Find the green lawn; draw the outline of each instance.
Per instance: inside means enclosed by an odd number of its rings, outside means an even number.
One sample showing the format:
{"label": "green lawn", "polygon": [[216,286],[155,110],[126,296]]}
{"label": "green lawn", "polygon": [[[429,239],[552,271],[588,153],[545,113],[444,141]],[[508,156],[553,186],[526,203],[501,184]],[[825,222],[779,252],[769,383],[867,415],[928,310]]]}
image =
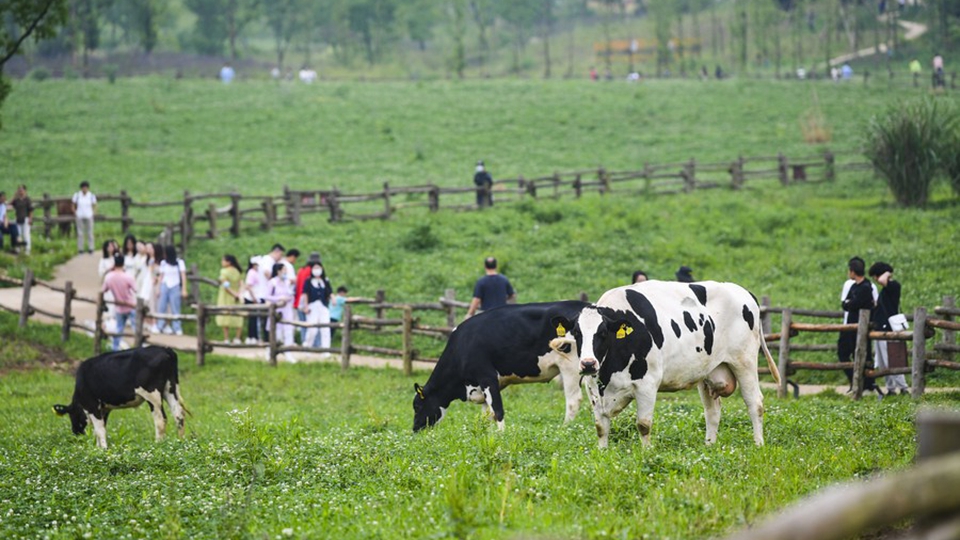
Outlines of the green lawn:
{"label": "green lawn", "polygon": [[[107,451],[96,449],[92,435],[73,437],[67,420],[51,414],[50,405],[69,401],[73,378],[60,370],[6,371],[0,379],[0,453],[5,475],[0,487],[0,535],[5,538],[76,537],[224,538],[522,538],[542,536],[580,538],[701,538],[722,534],[756,521],[802,496],[834,483],[910,466],[915,450],[913,422],[918,405],[907,399],[854,402],[836,394],[782,401],[766,394],[766,447],[755,448],[745,407],[736,395],[726,403],[718,445],[704,447],[702,410],[695,392],[665,395],[659,399],[651,449],[643,450],[629,410],[615,420],[610,449],[599,452],[589,410],[583,409],[572,426],[561,426],[563,394],[554,384],[513,387],[505,392],[507,431],[500,433],[471,404],[453,403],[447,419],[425,433],[412,434],[412,382],[426,380],[425,372],[406,379],[399,371],[356,368],[343,375],[335,365],[282,365],[274,370],[261,363],[213,357],[204,369],[181,357],[182,391],[189,410],[186,439],[154,443],[152,422],[146,408],[115,412],[110,419]],[[0,330],[4,340],[16,340],[13,316],[1,315]],[[31,340],[52,345],[58,332],[35,327]],[[953,405],[960,395],[927,395],[927,404]]]}

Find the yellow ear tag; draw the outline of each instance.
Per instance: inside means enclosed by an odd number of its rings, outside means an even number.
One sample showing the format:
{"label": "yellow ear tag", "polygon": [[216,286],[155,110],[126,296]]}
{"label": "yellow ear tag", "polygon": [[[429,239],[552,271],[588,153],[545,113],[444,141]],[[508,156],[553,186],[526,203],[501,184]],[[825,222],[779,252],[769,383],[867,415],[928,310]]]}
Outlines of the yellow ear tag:
{"label": "yellow ear tag", "polygon": [[566,331],[562,324],[558,324],[556,331],[558,337],[565,337],[566,333]]}
{"label": "yellow ear tag", "polygon": [[624,339],[625,337],[633,332],[633,329],[624,324],[623,323],[616,333],[616,339]]}
{"label": "yellow ear tag", "polygon": [[417,388],[416,391],[419,396],[421,399],[425,399],[423,392],[421,388]]}

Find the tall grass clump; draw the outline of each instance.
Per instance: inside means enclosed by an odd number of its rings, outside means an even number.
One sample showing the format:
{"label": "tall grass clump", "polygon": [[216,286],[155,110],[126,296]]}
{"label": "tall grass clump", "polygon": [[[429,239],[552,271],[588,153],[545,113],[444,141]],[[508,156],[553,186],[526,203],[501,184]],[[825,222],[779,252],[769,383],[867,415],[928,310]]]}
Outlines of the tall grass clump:
{"label": "tall grass clump", "polygon": [[908,101],[901,105],[893,105],[882,114],[872,118],[867,129],[865,154],[877,173],[884,178],[899,204],[906,207],[922,207],[926,205],[933,181],[955,160],[951,154],[956,150],[950,146],[956,139],[956,134],[960,121],[956,107],[948,102],[927,98]]}

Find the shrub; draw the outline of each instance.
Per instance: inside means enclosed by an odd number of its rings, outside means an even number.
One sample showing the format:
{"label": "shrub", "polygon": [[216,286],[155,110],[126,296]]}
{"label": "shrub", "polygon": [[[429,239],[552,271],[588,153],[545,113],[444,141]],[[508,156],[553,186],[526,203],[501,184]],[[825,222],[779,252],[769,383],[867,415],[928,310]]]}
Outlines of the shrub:
{"label": "shrub", "polygon": [[119,66],[115,64],[110,63],[108,64],[104,64],[103,69],[104,74],[106,75],[110,84],[114,84],[115,83]]}
{"label": "shrub", "polygon": [[45,68],[41,66],[36,68],[30,72],[30,79],[37,81],[44,81],[50,77],[50,71]]}
{"label": "shrub", "polygon": [[865,154],[878,174],[884,178],[898,202],[903,206],[922,207],[926,205],[933,180],[953,161],[950,146],[958,125],[957,110],[951,103],[927,98],[923,98],[892,106],[883,115],[874,116],[868,125],[865,149]]}

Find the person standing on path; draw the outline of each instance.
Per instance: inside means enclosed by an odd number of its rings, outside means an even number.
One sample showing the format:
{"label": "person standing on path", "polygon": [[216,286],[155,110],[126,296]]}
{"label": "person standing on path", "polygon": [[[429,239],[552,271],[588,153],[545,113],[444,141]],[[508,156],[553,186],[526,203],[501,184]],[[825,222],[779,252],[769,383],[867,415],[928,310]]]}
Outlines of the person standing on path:
{"label": "person standing on path", "polygon": [[492,206],[492,191],[493,179],[485,167],[483,160],[477,162],[476,171],[474,177],[474,182],[477,188],[476,199],[478,208],[482,208],[488,206]]}
{"label": "person standing on path", "polygon": [[114,313],[116,321],[116,328],[112,343],[112,350],[116,351],[120,350],[122,334],[129,320],[131,328],[135,328],[136,310],[135,312],[137,291],[135,279],[124,271],[124,256],[117,253],[114,257],[114,266],[105,277],[100,291],[111,294],[113,299]]}
{"label": "person standing on path", "polygon": [[[276,311],[282,316],[276,326],[277,335],[270,338],[281,342],[283,346],[291,346],[295,345],[293,326],[289,323],[294,321],[294,314],[293,303],[295,291],[294,286],[287,278],[285,265],[278,262],[271,269],[271,278],[267,284],[268,292],[264,298],[277,306]],[[292,363],[296,361],[293,356],[288,353],[284,353],[284,359]]]}
{"label": "person standing on path", "polygon": [[[236,257],[230,254],[225,254],[221,260],[221,270],[219,276],[220,287],[218,290],[217,305],[223,307],[231,307],[239,305],[242,293],[241,269]],[[215,318],[215,323],[223,329],[224,342],[230,343],[229,333],[231,329],[235,329],[235,336],[234,343],[240,344],[243,325],[243,316],[236,315],[218,314]]]}
{"label": "person standing on path", "polygon": [[25,254],[30,255],[32,246],[31,235],[31,229],[34,211],[31,200],[27,193],[27,189],[25,185],[21,183],[16,192],[12,204],[14,209],[16,225],[17,225],[20,241],[25,248]]}
{"label": "person standing on path", "polygon": [[[185,262],[177,256],[176,247],[167,244],[164,248],[164,257],[159,267],[160,294],[158,302],[158,313],[162,315],[168,313],[177,316],[181,314],[181,305],[182,299],[187,297],[187,286]],[[177,319],[172,320],[172,324],[161,318],[157,326],[160,332],[169,334],[172,326],[172,332],[179,336],[183,334],[181,321]]]}
{"label": "person standing on path", "polygon": [[[859,312],[864,309],[873,310],[875,303],[871,282],[865,278],[865,263],[861,257],[853,257],[848,262],[848,280],[844,286],[841,305],[844,312],[843,324],[857,324],[859,320]],[[838,340],[838,362],[843,363],[852,362],[857,342],[857,331],[852,331],[840,332]],[[866,390],[871,390],[881,391],[876,387],[874,378],[866,378],[864,386]],[[843,369],[852,387],[853,369]]]}
{"label": "person standing on path", "polygon": [[[900,313],[901,283],[891,278],[894,270],[890,264],[883,262],[876,262],[870,268],[868,274],[882,288],[877,299],[876,307],[872,315],[873,330],[888,331],[903,330],[904,328],[891,328],[889,318]],[[903,348],[904,361],[906,352],[903,342],[894,343],[879,339],[875,344],[875,367],[882,370],[890,367],[890,346]],[[908,394],[908,388],[904,375],[889,375],[885,377],[885,385],[889,395],[899,394]]]}
{"label": "person standing on path", "polygon": [[[264,279],[259,270],[259,265],[260,257],[254,256],[249,259],[248,267],[245,276],[243,291],[243,301],[244,305],[255,305],[265,303],[261,296],[265,283]],[[257,344],[261,342],[263,335],[263,330],[261,321],[266,319],[255,315],[248,316],[248,336],[244,343],[249,344]]]}
{"label": "person standing on path", "polygon": [[[322,265],[319,260],[309,262],[310,272],[310,278],[303,285],[301,296],[299,300],[300,307],[306,315],[306,322],[310,324],[329,324],[331,319],[329,310],[332,287],[326,276]],[[305,332],[303,342],[304,346],[313,347],[317,345],[315,341],[319,330],[319,348],[327,348],[331,347],[331,332],[329,327],[316,328],[312,327]]]}
{"label": "person standing on path", "polygon": [[487,257],[484,262],[485,270],[485,275],[476,282],[473,296],[465,318],[471,318],[478,309],[487,310],[514,302],[516,298],[516,294],[508,279],[498,272],[497,260],[493,257]]}
{"label": "person standing on path", "polygon": [[6,194],[0,190],[0,250],[3,246],[3,235],[9,235],[11,240],[11,252],[16,254],[18,251],[17,245],[18,239],[18,231],[15,223],[11,225],[10,218],[6,201]]}
{"label": "person standing on path", "polygon": [[80,190],[73,195],[72,200],[72,204],[75,215],[77,234],[77,245],[78,253],[84,253],[84,239],[86,238],[88,246],[86,250],[87,254],[92,254],[94,249],[94,218],[97,202],[96,196],[90,190],[89,182],[83,180],[80,184]]}

